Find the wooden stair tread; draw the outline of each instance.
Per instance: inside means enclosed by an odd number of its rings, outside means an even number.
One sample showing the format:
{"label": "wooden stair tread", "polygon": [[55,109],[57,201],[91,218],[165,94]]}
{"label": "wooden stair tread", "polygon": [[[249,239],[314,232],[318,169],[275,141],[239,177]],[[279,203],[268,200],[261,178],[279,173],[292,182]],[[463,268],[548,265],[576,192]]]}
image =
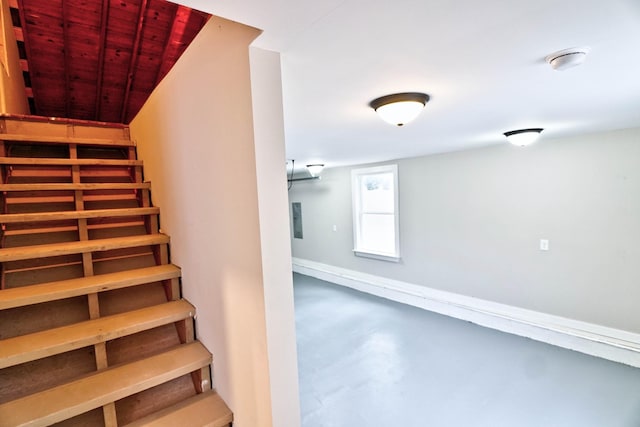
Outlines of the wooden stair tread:
{"label": "wooden stair tread", "polygon": [[68,144],[91,145],[122,146],[122,147],[135,146],[135,144],[130,139],[114,139],[92,138],[64,137],[17,134],[11,134],[5,133],[0,135],[0,140],[9,141],[53,144],[57,143]]}
{"label": "wooden stair tread", "polygon": [[140,183],[121,183],[115,182],[113,183],[40,183],[18,184],[0,184],[0,191],[8,192],[9,191],[17,192],[28,191],[54,191],[77,190],[125,190],[150,189],[150,182]]}
{"label": "wooden stair tread", "polygon": [[118,272],[93,276],[8,289],[0,290],[0,310],[18,307],[94,293],[172,279],[180,277],[181,271],[177,266],[170,264],[162,265]]}
{"label": "wooden stair tread", "polygon": [[233,421],[232,413],[220,396],[214,391],[207,391],[138,420],[125,426],[127,427],[172,427],[181,425],[192,427],[221,427],[226,426]]}
{"label": "wooden stair tread", "polygon": [[165,244],[169,244],[169,237],[163,234],[148,234],[143,235],[70,242],[29,246],[25,246],[12,248],[4,248],[0,249],[0,262],[15,261],[22,260],[66,255],[135,247],[152,245]]}
{"label": "wooden stair tread", "polygon": [[159,214],[159,207],[142,207],[140,208],[99,209],[93,210],[69,211],[30,213],[6,214],[0,214],[0,224],[28,222],[53,221],[55,220],[86,219],[104,217],[138,216],[145,215],[154,215]]}
{"label": "wooden stair tread", "polygon": [[21,336],[0,340],[0,369],[65,352],[107,341],[185,319],[194,315],[196,309],[185,300],[177,300],[136,310],[77,323]]}
{"label": "wooden stair tread", "polygon": [[70,166],[74,165],[87,166],[142,166],[143,162],[139,160],[113,159],[87,158],[70,159],[66,158],[43,158],[21,157],[0,157],[0,164],[11,165],[58,166]]}
{"label": "wooden stair tread", "polygon": [[46,426],[67,419],[158,385],[206,366],[212,362],[212,356],[200,342],[181,345],[163,353],[133,362],[102,370],[83,378],[0,405],[0,427],[31,426]]}

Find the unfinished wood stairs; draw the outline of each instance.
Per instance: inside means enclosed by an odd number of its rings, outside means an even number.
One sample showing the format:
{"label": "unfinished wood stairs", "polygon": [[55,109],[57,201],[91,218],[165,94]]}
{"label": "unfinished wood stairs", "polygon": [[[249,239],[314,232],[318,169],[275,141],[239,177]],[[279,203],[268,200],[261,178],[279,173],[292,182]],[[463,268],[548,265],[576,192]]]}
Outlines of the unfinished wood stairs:
{"label": "unfinished wood stairs", "polygon": [[210,372],[211,354],[194,336],[194,306],[180,298],[180,269],[169,263],[169,237],[159,232],[157,208],[150,205],[150,184],[143,181],[143,170],[125,126],[29,117],[0,116],[1,224],[0,258],[1,268],[0,308],[0,427],[29,426],[230,426],[232,414],[211,386]]}

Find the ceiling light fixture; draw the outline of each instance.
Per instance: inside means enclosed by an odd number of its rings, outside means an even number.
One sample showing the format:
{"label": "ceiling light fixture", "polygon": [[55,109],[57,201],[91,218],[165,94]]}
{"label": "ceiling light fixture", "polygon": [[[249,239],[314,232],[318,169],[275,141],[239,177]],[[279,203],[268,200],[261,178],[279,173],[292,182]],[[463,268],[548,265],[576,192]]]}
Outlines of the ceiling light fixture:
{"label": "ceiling light fixture", "polygon": [[291,189],[292,183],[296,181],[301,181],[321,179],[320,174],[324,168],[325,165],[319,163],[306,165],[306,169],[310,176],[309,177],[295,178],[294,177],[295,164],[295,160],[291,160],[291,172],[290,172],[287,180],[288,182],[288,189]]}
{"label": "ceiling light fixture", "polygon": [[411,92],[409,93],[400,93],[388,95],[374,99],[369,105],[376,111],[383,120],[393,125],[402,126],[416,118],[430,99],[429,95],[423,93]]}
{"label": "ceiling light fixture", "polygon": [[320,174],[324,168],[324,164],[309,164],[307,165],[306,166],[307,170],[311,176],[315,178],[319,177]]}
{"label": "ceiling light fixture", "polygon": [[505,132],[504,135],[511,144],[518,146],[526,146],[536,141],[543,130],[543,128],[531,128],[527,129],[524,129]]}
{"label": "ceiling light fixture", "polygon": [[582,47],[578,48],[572,48],[561,50],[550,55],[545,58],[552,68],[557,71],[561,71],[578,66],[584,62],[588,53],[590,52],[590,48],[586,47]]}

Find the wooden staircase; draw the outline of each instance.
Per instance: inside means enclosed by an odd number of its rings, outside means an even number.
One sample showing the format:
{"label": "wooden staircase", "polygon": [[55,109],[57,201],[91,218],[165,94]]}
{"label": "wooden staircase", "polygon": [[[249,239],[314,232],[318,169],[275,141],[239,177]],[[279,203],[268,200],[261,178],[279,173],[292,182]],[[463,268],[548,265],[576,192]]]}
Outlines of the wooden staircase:
{"label": "wooden staircase", "polygon": [[211,353],[194,337],[194,306],[180,298],[180,269],[169,263],[169,237],[160,233],[158,222],[159,209],[151,205],[149,182],[143,182],[143,170],[126,126],[30,117],[0,116],[0,223],[2,228],[0,242],[0,427],[29,426],[230,426],[233,415],[211,386]]}

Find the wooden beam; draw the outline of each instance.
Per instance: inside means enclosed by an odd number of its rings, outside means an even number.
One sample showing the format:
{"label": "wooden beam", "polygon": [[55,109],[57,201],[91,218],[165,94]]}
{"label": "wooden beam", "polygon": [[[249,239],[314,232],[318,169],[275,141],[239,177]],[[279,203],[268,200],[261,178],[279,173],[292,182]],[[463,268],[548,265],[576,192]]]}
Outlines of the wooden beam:
{"label": "wooden beam", "polygon": [[96,88],[96,97],[95,114],[94,119],[99,121],[101,112],[103,82],[104,66],[106,46],[106,38],[108,23],[108,19],[110,0],[102,0],[102,11],[100,29],[99,54],[98,61],[98,72]]}
{"label": "wooden beam", "polygon": [[69,117],[71,108],[71,86],[70,65],[71,61],[69,49],[70,45],[69,28],[68,30],[69,23],[67,17],[67,0],[62,0],[61,5],[62,12],[63,30],[64,54],[64,64],[65,86],[65,117]]}
{"label": "wooden beam", "polygon": [[[17,4],[18,8],[21,25],[24,38],[24,43],[26,55],[27,56],[26,60],[28,61],[32,56],[31,46],[30,46],[28,29],[27,27],[26,14],[24,4],[24,0],[17,0]],[[32,113],[37,115],[39,112],[38,103],[37,90],[32,79],[31,94],[33,99],[33,103],[35,111]]]}
{"label": "wooden beam", "polygon": [[142,30],[144,23],[147,8],[148,4],[148,0],[142,0],[139,12],[136,30],[135,39],[133,46],[127,75],[127,79],[121,112],[121,122],[124,123],[128,112],[128,105],[130,93],[133,81],[133,76],[139,57],[138,52],[142,36]]}
{"label": "wooden beam", "polygon": [[174,33],[180,30],[184,31],[184,24],[180,23],[179,20],[180,16],[187,11],[192,10],[180,5],[175,5],[176,7],[174,14],[171,28],[168,34],[164,44],[163,54],[162,54],[160,63],[157,71],[155,80],[154,87],[158,85],[163,75],[163,69],[168,57],[170,50],[171,42],[173,38]]}

